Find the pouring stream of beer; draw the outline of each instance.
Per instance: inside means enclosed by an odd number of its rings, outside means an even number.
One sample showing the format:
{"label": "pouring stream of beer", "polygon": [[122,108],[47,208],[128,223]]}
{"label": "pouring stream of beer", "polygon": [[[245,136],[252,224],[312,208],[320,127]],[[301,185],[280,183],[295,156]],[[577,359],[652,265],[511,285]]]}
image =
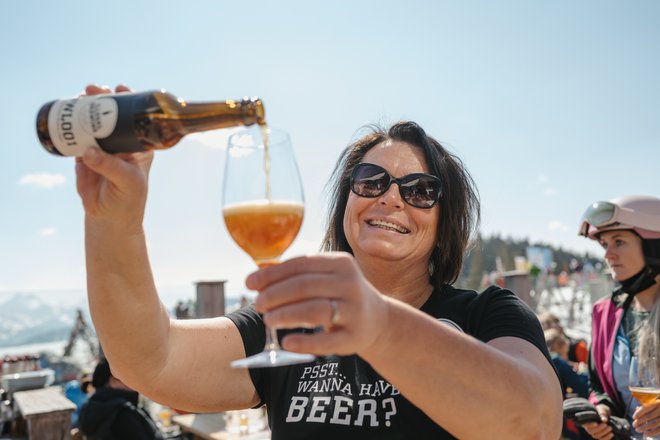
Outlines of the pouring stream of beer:
{"label": "pouring stream of beer", "polygon": [[270,171],[271,163],[270,165],[269,144],[269,133],[267,125],[260,125],[260,131],[264,146],[264,168],[266,181],[265,182],[265,193],[267,202],[272,202],[272,198],[270,182]]}

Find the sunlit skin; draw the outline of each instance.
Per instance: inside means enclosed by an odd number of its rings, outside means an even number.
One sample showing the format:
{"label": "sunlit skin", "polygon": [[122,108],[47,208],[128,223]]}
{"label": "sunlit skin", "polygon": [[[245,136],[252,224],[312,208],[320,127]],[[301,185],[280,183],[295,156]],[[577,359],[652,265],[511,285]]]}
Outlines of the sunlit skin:
{"label": "sunlit skin", "polygon": [[[428,277],[427,267],[430,256],[436,243],[437,227],[440,217],[440,208],[438,203],[432,209],[423,209],[411,206],[402,200],[397,183],[393,183],[383,195],[374,198],[360,197],[350,191],[343,223],[346,236],[356,258],[360,262],[368,261],[373,265],[395,261],[407,267],[421,277]],[[361,161],[381,166],[393,176],[399,178],[412,173],[430,173],[421,149],[404,142],[388,140],[370,149]],[[382,221],[393,224],[406,230],[393,230],[371,224],[374,221]]]}
{"label": "sunlit skin", "polygon": [[613,279],[620,282],[632,277],[641,271],[645,265],[641,243],[641,238],[633,232],[626,230],[617,230],[602,232],[599,237],[599,242],[605,250],[605,259],[607,264],[611,270]]}

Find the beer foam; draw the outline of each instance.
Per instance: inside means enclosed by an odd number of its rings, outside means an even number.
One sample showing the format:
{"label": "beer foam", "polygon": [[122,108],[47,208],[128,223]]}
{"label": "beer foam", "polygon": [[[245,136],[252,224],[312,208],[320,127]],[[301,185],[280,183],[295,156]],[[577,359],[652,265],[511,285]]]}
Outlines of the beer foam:
{"label": "beer foam", "polygon": [[304,206],[301,202],[286,200],[274,200],[270,201],[266,199],[259,199],[261,200],[256,200],[231,204],[223,207],[222,211],[224,216],[233,215],[245,214],[276,213],[294,213],[302,216],[304,210]]}

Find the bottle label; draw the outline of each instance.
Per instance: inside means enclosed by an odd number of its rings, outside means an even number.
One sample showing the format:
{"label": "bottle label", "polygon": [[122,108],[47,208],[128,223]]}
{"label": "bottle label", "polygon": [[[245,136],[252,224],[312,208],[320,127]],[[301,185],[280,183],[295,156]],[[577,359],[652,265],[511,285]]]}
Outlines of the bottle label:
{"label": "bottle label", "polygon": [[64,156],[81,156],[89,146],[99,146],[97,139],[104,139],[112,134],[117,124],[118,112],[117,102],[111,97],[104,95],[95,95],[65,100],[61,100],[54,103],[49,113],[48,127],[54,147]]}

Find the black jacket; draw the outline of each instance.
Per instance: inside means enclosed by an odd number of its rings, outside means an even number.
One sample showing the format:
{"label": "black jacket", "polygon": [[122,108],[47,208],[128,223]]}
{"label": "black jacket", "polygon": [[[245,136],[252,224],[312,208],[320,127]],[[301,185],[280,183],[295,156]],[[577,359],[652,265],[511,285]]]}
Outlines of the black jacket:
{"label": "black jacket", "polygon": [[138,400],[138,392],[123,390],[103,387],[98,389],[88,400],[81,409],[79,420],[80,431],[90,440],[118,440],[122,439],[141,440],[163,440],[163,435],[145,410],[137,406]]}

